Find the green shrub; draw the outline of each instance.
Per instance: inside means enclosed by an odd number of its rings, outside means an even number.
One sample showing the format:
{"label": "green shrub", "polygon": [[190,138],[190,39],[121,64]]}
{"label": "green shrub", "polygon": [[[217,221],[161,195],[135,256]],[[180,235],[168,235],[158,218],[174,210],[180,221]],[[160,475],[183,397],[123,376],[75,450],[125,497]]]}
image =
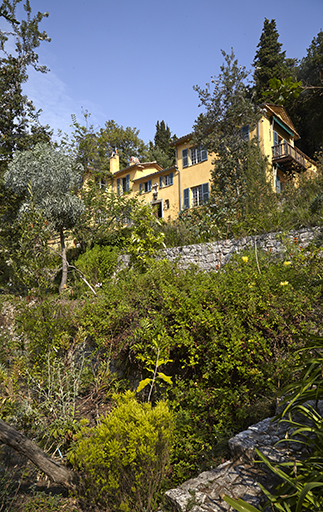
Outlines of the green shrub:
{"label": "green shrub", "polygon": [[[306,448],[308,455],[305,459],[295,456],[294,460],[274,465],[263,455],[256,450],[262,462],[266,464],[273,473],[281,478],[281,482],[273,494],[261,487],[269,501],[258,510],[268,510],[269,503],[272,511],[293,512],[312,511],[321,512],[323,508],[323,419],[318,410],[318,401],[323,399],[322,367],[323,363],[323,338],[318,336],[311,336],[307,338],[305,347],[300,351],[302,356],[299,365],[294,369],[298,379],[284,387],[281,393],[284,397],[283,403],[284,407],[278,418],[282,422],[287,423],[290,429],[290,437],[293,441]],[[224,500],[239,512],[257,512],[255,508],[241,500],[237,501],[226,496]]]}
{"label": "green shrub", "polygon": [[102,246],[96,245],[91,249],[87,249],[85,253],[80,256],[75,263],[75,266],[83,272],[86,277],[90,280],[93,285],[101,283],[101,285],[108,279],[111,277],[117,266],[119,252],[117,248],[108,246]]}
{"label": "green shrub", "polygon": [[70,455],[70,460],[76,467],[84,472],[84,483],[85,491],[89,497],[100,502],[108,503],[109,509],[117,511],[151,511],[156,503],[157,493],[161,485],[169,460],[172,442],[173,428],[173,419],[166,403],[160,402],[154,407],[147,403],[143,404],[138,403],[131,392],[127,392],[123,395],[116,397],[117,404],[108,417],[101,419],[101,423],[95,428],[84,428],[81,436],[75,448]]}

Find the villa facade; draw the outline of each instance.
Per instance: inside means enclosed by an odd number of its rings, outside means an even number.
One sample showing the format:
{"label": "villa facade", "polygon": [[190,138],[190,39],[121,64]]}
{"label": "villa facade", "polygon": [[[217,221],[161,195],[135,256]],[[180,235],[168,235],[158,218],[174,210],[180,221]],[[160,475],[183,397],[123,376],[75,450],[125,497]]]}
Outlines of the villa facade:
{"label": "villa facade", "polygon": [[[114,191],[118,194],[128,193],[140,195],[143,200],[153,205],[157,215],[167,221],[174,220],[183,209],[197,207],[208,201],[211,187],[211,175],[212,165],[215,155],[209,154],[204,148],[192,146],[193,133],[178,138],[174,143],[176,150],[176,166],[164,170],[157,162],[148,162],[140,163],[137,158],[132,157],[127,168],[119,170],[119,157],[116,150],[110,160],[111,184]],[[297,187],[297,176],[301,173],[315,174],[317,170],[315,162],[295,147],[295,141],[300,138],[284,107],[267,103],[262,106],[262,116],[254,130],[250,134],[248,125],[241,128],[244,137],[256,138],[260,149],[267,158],[268,164],[267,177],[274,191],[278,193],[282,191],[288,179],[292,176]]]}

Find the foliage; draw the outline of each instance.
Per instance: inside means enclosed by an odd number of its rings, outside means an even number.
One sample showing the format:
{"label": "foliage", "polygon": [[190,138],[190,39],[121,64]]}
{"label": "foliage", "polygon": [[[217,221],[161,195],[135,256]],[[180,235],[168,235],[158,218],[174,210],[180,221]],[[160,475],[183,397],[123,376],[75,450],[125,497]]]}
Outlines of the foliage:
{"label": "foliage", "polygon": [[171,145],[172,141],[176,140],[176,134],[172,138],[170,128],[166,125],[164,120],[160,121],[162,122],[157,121],[156,126],[156,131],[154,139],[154,144],[150,143],[148,155],[149,160],[154,161],[156,160],[164,169],[171,167],[175,165],[175,147]]}
{"label": "foliage", "polygon": [[299,148],[312,157],[322,149],[322,143],[323,135],[322,124],[323,120],[322,113],[323,108],[322,91],[323,84],[322,80],[323,62],[323,31],[321,30],[313,39],[307,51],[307,55],[301,61],[298,71],[298,77],[302,82],[304,90],[300,95],[292,113],[296,121],[296,125],[301,138],[298,144]]}
{"label": "foliage", "polygon": [[143,140],[139,138],[139,131],[137,128],[125,127],[119,125],[113,120],[107,120],[104,127],[99,129],[98,136],[98,149],[99,153],[109,157],[116,148],[118,150],[120,166],[121,169],[127,167],[132,156],[136,157],[142,161],[146,159],[147,146],[144,144]]}
{"label": "foliage", "polygon": [[94,245],[93,249],[89,249],[76,260],[75,265],[84,273],[85,273],[90,280],[92,284],[98,287],[104,286],[105,282],[110,279],[117,266],[119,249],[108,246],[101,247],[98,245]]}
{"label": "foliage", "polygon": [[282,105],[291,98],[297,98],[303,90],[301,81],[296,81],[291,77],[289,77],[284,80],[280,80],[276,78],[271,78],[268,83],[270,89],[263,92],[263,96],[267,99],[276,104]]}
{"label": "foliage", "polygon": [[131,212],[130,220],[133,224],[131,232],[131,236],[127,244],[126,249],[130,256],[130,261],[135,267],[143,270],[147,268],[152,258],[156,253],[156,251],[162,247],[164,237],[163,233],[157,231],[156,227],[160,224],[157,218],[153,213],[151,206],[142,202],[135,212]]}
{"label": "foliage", "polygon": [[84,213],[80,216],[73,229],[73,236],[77,244],[83,252],[88,248],[92,248],[95,244],[115,246],[122,248],[125,244],[130,235],[130,231],[129,220],[133,212],[137,210],[141,204],[137,197],[132,197],[128,194],[118,195],[114,192],[98,186],[96,173],[86,175],[84,185],[78,194],[85,206]]}
{"label": "foliage", "polygon": [[14,285],[16,289],[37,295],[49,290],[52,286],[52,282],[56,273],[55,266],[57,262],[56,255],[51,252],[48,243],[53,233],[49,223],[45,219],[41,211],[34,206],[32,194],[30,190],[30,201],[29,208],[21,213],[16,222],[16,229],[18,236],[16,245],[10,252],[6,261],[6,265],[12,270],[10,279],[8,283],[10,286]]}
{"label": "foliage", "polygon": [[[239,256],[226,265],[225,271],[205,274],[193,268],[184,272],[165,260],[151,264],[145,273],[137,273],[133,270],[118,274],[117,280],[108,284],[99,300],[88,302],[79,313],[79,319],[91,339],[103,350],[107,350],[127,375],[139,369],[143,380],[151,377],[145,368],[147,361],[156,362],[156,347],[153,342],[160,336],[162,340],[161,358],[168,363],[158,369],[166,375],[172,377],[173,386],[166,391],[177,415],[176,441],[172,467],[172,485],[216,464],[218,449],[225,438],[247,426],[248,421],[257,421],[268,413],[269,399],[290,376],[290,367],[297,356],[294,352],[297,344],[293,337],[319,323],[321,288],[316,276],[321,273],[322,263],[319,250],[308,251],[299,247],[297,241],[288,247],[286,259],[290,264],[284,265],[284,259],[258,253],[259,273],[255,256],[251,251],[246,257],[246,262]],[[155,386],[155,396],[161,396],[164,390],[158,382]]]}
{"label": "foliage", "polygon": [[[43,491],[34,491],[32,498],[28,499],[27,503],[24,506],[23,512],[50,512],[61,511],[66,510],[66,502],[61,495],[52,495],[51,492],[47,493]],[[71,508],[71,512],[77,512],[77,510],[75,507]]]}
{"label": "foliage", "polygon": [[100,424],[96,427],[91,429],[83,428],[82,433],[74,449],[70,454],[70,460],[75,467],[84,471],[84,483],[87,494],[108,504],[110,510],[137,511],[150,511],[154,508],[158,491],[162,482],[169,460],[172,442],[173,424],[173,419],[166,403],[160,402],[153,407],[149,404],[139,404],[132,393],[128,392],[123,395],[115,397],[117,405],[106,418],[101,418]]}
{"label": "foliage", "polygon": [[221,72],[218,77],[211,79],[214,84],[213,91],[208,87],[203,90],[198,87],[194,88],[198,92],[201,105],[205,107],[205,112],[197,120],[194,127],[197,141],[205,147],[209,153],[216,155],[213,162],[212,176],[211,203],[215,205],[216,215],[236,218],[244,215],[248,207],[257,195],[254,190],[250,191],[250,180],[261,182],[261,186],[266,188],[265,162],[255,141],[244,135],[242,128],[247,126],[249,134],[254,128],[260,116],[260,112],[249,98],[246,82],[249,76],[244,67],[239,66],[232,50],[230,55],[223,53],[225,62],[221,67]]}
{"label": "foliage", "polygon": [[264,175],[261,166],[257,164],[258,153],[256,148],[255,152],[251,151],[247,174],[249,193],[245,199],[244,213],[232,215],[230,209],[216,209],[216,202],[199,207],[183,210],[175,221],[166,225],[162,225],[160,229],[165,235],[165,243],[167,247],[209,242],[233,237],[237,238],[245,236],[295,229],[312,226],[319,226],[322,222],[322,211],[320,205],[320,191],[323,185],[322,178],[322,166],[319,165],[318,172],[313,176],[299,175],[297,188],[291,180],[286,185],[282,193],[276,194],[271,191],[264,179]]}
{"label": "foliage", "polygon": [[[2,4],[0,9],[8,23],[8,30],[0,29],[0,215],[1,219],[0,238],[0,274],[4,284],[12,277],[12,273],[5,263],[8,258],[7,252],[15,250],[18,239],[18,235],[15,222],[21,199],[20,197],[7,190],[4,185],[3,176],[15,150],[32,149],[36,143],[49,141],[51,134],[48,126],[42,127],[39,122],[39,113],[35,109],[31,100],[22,93],[22,85],[28,79],[27,70],[28,66],[33,66],[37,71],[45,72],[47,67],[38,65],[38,56],[36,51],[42,40],[50,41],[45,31],[41,32],[39,26],[43,18],[48,16],[48,13],[38,13],[32,17],[29,0],[25,2],[24,7],[26,19],[19,22],[17,18],[16,11],[21,0],[3,0]],[[11,55],[8,50],[12,48],[12,42],[15,46],[15,54]]]}
{"label": "foliage", "polygon": [[95,128],[91,121],[91,114],[86,110],[82,110],[83,118],[83,123],[78,121],[75,114],[72,115],[72,136],[64,135],[61,142],[62,147],[72,154],[77,161],[81,163],[86,171],[90,168],[95,172],[98,178],[108,180],[110,173],[110,158],[113,152],[117,150],[119,157],[120,169],[128,167],[130,159],[133,156],[142,161],[147,161],[147,147],[143,141],[139,136],[139,131],[137,128],[127,127],[125,128],[113,120],[108,120],[103,127]]}
{"label": "foliage", "polygon": [[279,36],[276,25],[276,21],[265,18],[263,29],[257,48],[256,54],[253,63],[255,69],[254,74],[255,86],[254,91],[258,102],[261,101],[263,93],[268,89],[270,79],[274,79],[283,80],[287,78],[288,70],[285,59],[285,51],[281,51],[282,44],[278,40]]}
{"label": "foliage", "polygon": [[52,224],[55,230],[59,232],[60,237],[62,261],[62,277],[60,287],[60,292],[66,287],[67,277],[67,265],[64,230],[73,227],[84,210],[84,205],[81,199],[74,193],[76,188],[80,183],[81,177],[80,173],[82,169],[80,164],[75,164],[73,158],[45,144],[37,144],[33,151],[16,152],[4,176],[6,188],[10,188],[16,193],[25,194],[26,201],[20,208],[21,213],[29,211],[31,201],[43,214],[46,220]]}
{"label": "foliage", "polygon": [[45,144],[39,144],[31,151],[16,152],[5,176],[5,185],[17,193],[24,193],[28,202],[21,207],[21,211],[26,211],[31,198],[34,203],[43,213],[46,219],[53,224],[56,230],[71,228],[83,211],[83,204],[72,191],[80,184],[82,167],[76,165],[71,157],[67,156]]}
{"label": "foliage", "polygon": [[[292,461],[274,465],[258,451],[257,452],[261,460],[268,466],[270,470],[281,478],[282,482],[277,488],[274,494],[269,493],[266,489],[262,488],[273,510],[289,512],[299,512],[304,510],[317,511],[322,510],[323,500],[322,460],[323,456],[323,419],[317,408],[319,400],[323,399],[322,370],[322,354],[323,342],[322,337],[315,335],[307,337],[305,347],[301,349],[299,363],[294,370],[298,378],[290,384],[286,385],[282,391],[284,407],[279,416],[279,421],[287,423],[290,428],[290,438],[295,442],[306,448],[308,455],[304,461],[300,458]],[[237,505],[225,498],[235,509],[241,512],[251,510],[250,506],[242,502]]]}
{"label": "foliage", "polygon": [[[138,359],[144,363],[144,368],[148,373],[153,374],[152,377],[148,377],[140,381],[137,389],[137,393],[143,390],[146,386],[150,385],[150,388],[147,401],[150,402],[154,386],[157,380],[170,385],[172,384],[172,378],[159,371],[160,367],[172,361],[172,360],[163,358],[163,351],[165,343],[164,339],[164,335],[159,333],[156,338],[151,340],[152,346],[154,347],[156,355],[156,360],[149,357],[142,356],[139,349]],[[143,320],[141,323],[141,327],[145,330],[150,326]],[[141,338],[141,334],[139,329],[139,333],[137,330],[137,336]],[[134,348],[138,350],[139,346]]]}

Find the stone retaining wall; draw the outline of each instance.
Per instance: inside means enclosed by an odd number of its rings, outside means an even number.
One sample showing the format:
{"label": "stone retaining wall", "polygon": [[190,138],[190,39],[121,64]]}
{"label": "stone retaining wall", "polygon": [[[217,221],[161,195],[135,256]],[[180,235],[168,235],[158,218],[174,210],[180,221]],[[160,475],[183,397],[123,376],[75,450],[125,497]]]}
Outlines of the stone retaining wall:
{"label": "stone retaining wall", "polygon": [[167,248],[161,252],[170,261],[178,260],[179,264],[182,268],[187,268],[192,264],[197,264],[203,271],[216,270],[220,268],[228,262],[234,253],[239,253],[245,250],[255,247],[255,242],[257,248],[274,253],[285,252],[286,243],[290,243],[304,247],[319,234],[321,227],[289,231],[289,235],[283,235],[283,232],[272,233],[256,236],[250,236],[238,239],[229,239],[216,242],[179,247]]}

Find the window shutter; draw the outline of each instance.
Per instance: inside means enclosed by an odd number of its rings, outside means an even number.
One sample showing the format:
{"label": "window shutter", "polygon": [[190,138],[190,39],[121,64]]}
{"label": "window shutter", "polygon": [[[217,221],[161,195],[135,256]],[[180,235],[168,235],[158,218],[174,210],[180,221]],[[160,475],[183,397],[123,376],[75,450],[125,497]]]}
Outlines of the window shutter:
{"label": "window shutter", "polygon": [[170,173],[169,176],[169,185],[173,185],[173,173]]}
{"label": "window shutter", "polygon": [[190,208],[190,190],[191,189],[188,188],[184,189],[183,194],[184,192],[184,208]]}
{"label": "window shutter", "polygon": [[281,184],[279,176],[277,174],[276,181],[276,192],[279,193],[281,192]]}
{"label": "window shutter", "polygon": [[152,180],[149,180],[148,183],[148,190],[150,193],[152,186]]}
{"label": "window shutter", "polygon": [[142,192],[142,188],[143,186],[141,182],[139,185],[139,191],[140,195]]}
{"label": "window shutter", "polygon": [[201,150],[201,159],[202,161],[206,161],[208,159],[207,150],[203,148]]}
{"label": "window shutter", "polygon": [[120,195],[121,193],[120,186],[121,182],[120,178],[117,178],[117,195]]}
{"label": "window shutter", "polygon": [[196,162],[197,152],[196,148],[194,148],[190,150],[191,165],[194,165]]}
{"label": "window shutter", "polygon": [[206,183],[202,185],[202,199],[203,203],[204,203],[208,202],[209,198],[209,183]]}
{"label": "window shutter", "polygon": [[130,174],[126,175],[126,191],[129,191],[130,189]]}
{"label": "window shutter", "polygon": [[188,149],[184,149],[182,152],[182,162],[183,168],[188,166]]}
{"label": "window shutter", "polygon": [[162,188],[163,186],[163,176],[160,176],[159,179],[159,187]]}
{"label": "window shutter", "polygon": [[274,133],[274,144],[275,146],[279,144],[279,137],[277,132],[275,130]]}

